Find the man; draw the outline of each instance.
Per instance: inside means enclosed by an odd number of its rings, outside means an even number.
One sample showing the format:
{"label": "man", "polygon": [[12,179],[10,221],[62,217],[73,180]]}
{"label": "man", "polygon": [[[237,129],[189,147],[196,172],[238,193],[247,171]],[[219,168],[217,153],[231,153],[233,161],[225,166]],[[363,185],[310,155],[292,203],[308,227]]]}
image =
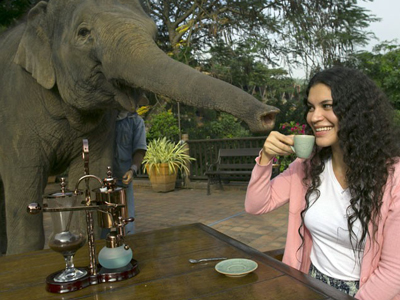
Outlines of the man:
{"label": "man", "polygon": [[[136,113],[132,113],[125,111],[120,111],[117,118],[115,132],[113,168],[113,176],[118,179],[117,184],[126,188],[127,204],[129,217],[134,217],[134,202],[133,185],[132,181],[141,165],[143,159],[147,149],[145,127],[143,119]],[[134,222],[130,222],[125,227],[125,231],[126,235],[135,233],[135,227]]]}

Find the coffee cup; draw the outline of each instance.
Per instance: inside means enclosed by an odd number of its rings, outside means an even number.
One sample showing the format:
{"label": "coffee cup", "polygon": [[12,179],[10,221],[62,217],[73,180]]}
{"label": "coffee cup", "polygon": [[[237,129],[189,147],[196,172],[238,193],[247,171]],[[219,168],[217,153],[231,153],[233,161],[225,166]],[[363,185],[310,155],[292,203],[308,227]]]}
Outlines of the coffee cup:
{"label": "coffee cup", "polygon": [[294,146],[290,146],[295,153],[297,157],[302,158],[308,158],[311,154],[314,147],[315,140],[315,136],[311,135],[295,135],[294,138]]}

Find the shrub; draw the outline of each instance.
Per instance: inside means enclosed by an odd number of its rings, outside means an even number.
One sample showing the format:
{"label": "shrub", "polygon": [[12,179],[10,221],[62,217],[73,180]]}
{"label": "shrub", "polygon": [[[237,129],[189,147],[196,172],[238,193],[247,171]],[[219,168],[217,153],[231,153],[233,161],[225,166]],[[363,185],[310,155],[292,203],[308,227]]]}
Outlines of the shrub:
{"label": "shrub", "polygon": [[156,115],[153,115],[149,121],[147,122],[149,126],[149,130],[147,133],[147,139],[150,141],[154,139],[165,137],[170,140],[179,141],[179,133],[178,122],[171,110],[167,110],[169,111],[164,111]]}

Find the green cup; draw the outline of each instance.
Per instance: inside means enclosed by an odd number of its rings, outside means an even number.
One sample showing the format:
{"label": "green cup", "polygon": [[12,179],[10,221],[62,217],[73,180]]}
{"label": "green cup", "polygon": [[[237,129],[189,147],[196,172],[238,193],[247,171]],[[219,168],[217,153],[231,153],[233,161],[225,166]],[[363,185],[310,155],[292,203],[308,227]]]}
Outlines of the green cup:
{"label": "green cup", "polygon": [[294,146],[290,146],[295,153],[297,157],[302,158],[308,158],[312,152],[315,142],[315,136],[311,135],[295,135],[294,138]]}

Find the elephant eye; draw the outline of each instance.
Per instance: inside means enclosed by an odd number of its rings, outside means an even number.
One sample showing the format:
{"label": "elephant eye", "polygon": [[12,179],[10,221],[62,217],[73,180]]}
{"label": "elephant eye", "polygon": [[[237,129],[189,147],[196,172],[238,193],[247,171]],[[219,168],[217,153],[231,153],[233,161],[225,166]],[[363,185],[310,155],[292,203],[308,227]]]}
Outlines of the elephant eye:
{"label": "elephant eye", "polygon": [[78,34],[79,36],[84,37],[88,36],[90,34],[90,30],[86,28],[81,28],[80,30],[79,28]]}

